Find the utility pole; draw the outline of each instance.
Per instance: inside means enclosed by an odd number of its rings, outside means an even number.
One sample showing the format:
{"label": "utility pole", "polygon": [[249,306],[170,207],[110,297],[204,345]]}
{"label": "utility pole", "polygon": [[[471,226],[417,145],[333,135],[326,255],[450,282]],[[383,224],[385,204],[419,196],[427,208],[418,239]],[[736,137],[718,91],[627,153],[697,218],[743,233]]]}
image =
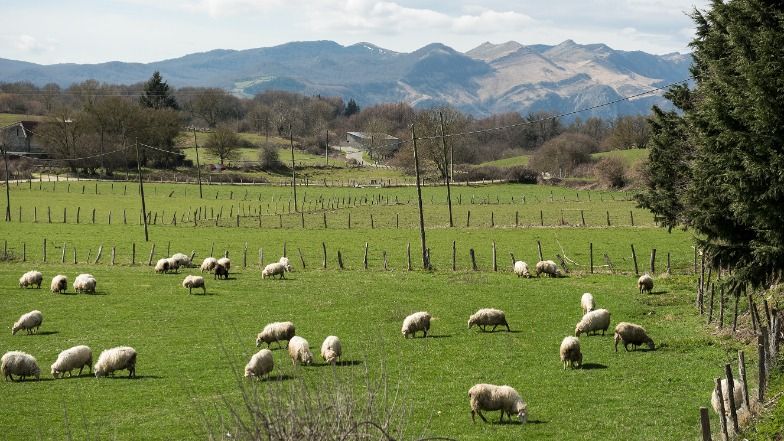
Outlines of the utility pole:
{"label": "utility pole", "polygon": [[329,129],[327,129],[326,132],[326,137],[325,156],[325,163],[328,167],[328,161],[329,141]]}
{"label": "utility pole", "polygon": [[293,189],[294,207],[296,213],[298,211],[297,206],[296,182],[296,175],[294,155],[294,151],[293,136],[292,127],[291,123],[289,124],[290,138],[291,157],[292,167],[292,187]]}
{"label": "utility pole", "polygon": [[[5,219],[6,223],[11,221],[10,196],[9,176],[7,152],[6,151],[7,147],[3,138],[2,152],[5,166],[5,177],[6,195],[7,204],[6,206]],[[2,137],[5,138],[4,132]]]}
{"label": "utility pole", "polygon": [[453,220],[452,206],[451,195],[450,183],[449,170],[448,168],[450,164],[448,161],[447,150],[446,137],[445,139],[444,121],[442,112],[439,112],[440,121],[441,137],[443,149],[444,167],[444,174],[445,182],[447,190],[447,198],[449,213],[449,224],[450,228],[454,227]]}
{"label": "utility pole", "polygon": [[197,177],[199,188],[200,199],[203,199],[202,186],[200,168],[199,153],[195,126],[193,126],[194,145],[195,147],[196,155],[197,173]]}
{"label": "utility pole", "polygon": [[142,216],[144,224],[145,241],[149,241],[148,235],[147,216],[145,200],[142,177],[138,144],[138,139],[136,139],[135,144],[137,163],[138,178],[139,182],[140,193],[142,205]]}
{"label": "utility pole", "polygon": [[430,266],[429,260],[427,252],[424,223],[422,199],[420,180],[420,176],[417,146],[414,125],[412,124],[411,129],[411,133],[413,145],[415,167],[416,183],[418,201],[419,215],[420,238],[422,250],[422,254],[423,268],[427,270]]}

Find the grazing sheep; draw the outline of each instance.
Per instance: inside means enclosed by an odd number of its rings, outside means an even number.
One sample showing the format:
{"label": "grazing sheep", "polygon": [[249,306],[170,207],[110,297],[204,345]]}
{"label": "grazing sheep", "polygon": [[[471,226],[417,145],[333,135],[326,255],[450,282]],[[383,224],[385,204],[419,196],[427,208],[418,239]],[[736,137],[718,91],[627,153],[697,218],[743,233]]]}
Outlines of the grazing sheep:
{"label": "grazing sheep", "polygon": [[416,336],[416,332],[421,331],[424,333],[423,337],[426,337],[430,327],[431,315],[426,312],[417,312],[408,316],[404,319],[401,331],[406,339],[410,335],[414,337]]}
{"label": "grazing sheep", "polygon": [[67,288],[67,280],[66,276],[62,275],[56,275],[52,280],[50,287],[51,293],[62,293],[66,292]]}
{"label": "grazing sheep", "polygon": [[272,371],[274,366],[274,361],[272,353],[269,349],[262,349],[251,357],[251,359],[245,367],[245,377],[248,378],[254,378],[252,377],[260,378]]}
{"label": "grazing sheep", "polygon": [[114,376],[114,371],[127,369],[129,372],[128,378],[136,376],[136,367],[137,353],[135,349],[131,347],[117,347],[105,350],[103,350],[93,368],[96,377],[102,377],[107,375]]}
{"label": "grazing sheep", "polygon": [[192,294],[192,288],[202,288],[205,295],[206,293],[206,288],[204,278],[201,276],[187,275],[182,283],[182,287],[189,289],[189,294]]}
{"label": "grazing sheep", "polygon": [[226,257],[223,257],[219,259],[218,258],[217,263],[218,265],[222,265],[224,267],[228,270],[230,270],[231,264],[231,263],[230,259]]}
{"label": "grazing sheep", "polygon": [[638,280],[637,285],[639,289],[640,294],[646,292],[649,294],[651,293],[654,285],[653,278],[648,274],[643,274]]}
{"label": "grazing sheep", "polygon": [[566,369],[567,365],[573,367],[581,367],[583,358],[580,348],[579,338],[572,336],[568,336],[563,339],[560,348],[560,358],[563,363],[563,368]]}
{"label": "grazing sheep", "polygon": [[165,258],[163,258],[158,260],[156,264],[154,269],[156,273],[166,273],[169,269],[169,259]]}
{"label": "grazing sheep", "polygon": [[177,262],[177,267],[190,267],[191,265],[191,261],[190,257],[182,253],[176,253],[169,258]]}
{"label": "grazing sheep", "polygon": [[262,272],[262,279],[269,277],[272,277],[279,274],[281,279],[285,278],[285,272],[291,272],[292,268],[289,264],[280,262],[274,262],[276,263],[271,263],[265,266],[264,270]]}
{"label": "grazing sheep", "polygon": [[[734,378],[733,385],[733,397],[736,411],[744,407],[743,396],[743,381]],[[721,386],[722,396],[724,403],[725,414],[729,415],[731,411],[730,406],[728,390],[728,383],[726,379],[721,379]],[[719,404],[720,404],[715,386],[711,396],[711,403],[714,410],[718,415],[719,412]]]}
{"label": "grazing sheep", "polygon": [[96,279],[90,274],[81,274],[76,277],[73,286],[74,290],[78,293],[94,293],[97,285]]}
{"label": "grazing sheep", "polygon": [[290,266],[290,263],[288,258],[286,257],[281,257],[278,262],[279,263],[284,264],[282,265]]}
{"label": "grazing sheep", "polygon": [[539,261],[536,265],[536,275],[538,278],[541,273],[545,273],[549,277],[558,277],[557,266],[551,259],[546,261]]}
{"label": "grazing sheep", "polygon": [[84,367],[88,366],[92,374],[92,350],[87,346],[83,345],[79,345],[63,351],[59,354],[57,359],[51,366],[51,373],[54,378],[64,377],[64,373],[68,372],[69,376],[72,376],[71,372],[75,369],[79,369],[79,375],[81,375]]}
{"label": "grazing sheep", "polygon": [[589,293],[584,293],[581,298],[581,307],[583,314],[590,312],[595,309],[595,304],[594,297]]}
{"label": "grazing sheep", "polygon": [[19,280],[19,284],[20,288],[26,288],[29,286],[37,285],[35,286],[40,289],[43,278],[43,276],[41,272],[33,270],[25,273],[21,276]]}
{"label": "grazing sheep", "polygon": [[291,357],[293,366],[299,363],[309,365],[312,363],[313,356],[310,350],[308,342],[303,337],[295,336],[289,340],[288,348],[289,356]]}
{"label": "grazing sheep", "polygon": [[616,325],[614,334],[615,352],[617,352],[617,348],[619,341],[623,341],[624,348],[628,351],[628,345],[631,344],[634,349],[645,343],[651,351],[655,349],[655,345],[653,341],[647,334],[644,328],[636,324],[625,322],[621,322]]}
{"label": "grazing sheep", "polygon": [[342,346],[341,342],[339,338],[335,336],[328,336],[322,344],[321,349],[321,356],[325,361],[327,363],[331,364],[335,364],[342,355]]}
{"label": "grazing sheep", "polygon": [[40,369],[35,358],[31,355],[20,351],[8,351],[0,359],[0,371],[3,375],[5,380],[15,381],[12,375],[16,375],[22,380],[29,376],[33,376],[37,379],[40,379]]}
{"label": "grazing sheep", "polygon": [[168,271],[178,272],[180,265],[180,264],[179,260],[170,257],[165,259],[167,263],[168,269]]}
{"label": "grazing sheep", "polygon": [[575,336],[578,337],[582,333],[587,333],[592,332],[595,334],[600,330],[602,331],[602,335],[604,335],[610,324],[610,312],[605,309],[598,309],[585,314],[575,328]]}
{"label": "grazing sheep", "polygon": [[200,267],[201,272],[210,272],[213,270],[215,266],[218,262],[216,258],[212,257],[208,257],[203,260],[203,261]]}
{"label": "grazing sheep", "polygon": [[468,394],[470,401],[472,422],[475,422],[475,415],[478,414],[485,423],[487,421],[480,411],[492,411],[501,410],[500,422],[503,421],[504,414],[508,415],[510,422],[513,414],[517,416],[522,424],[526,423],[528,414],[527,411],[527,405],[514,388],[505,385],[501,386],[489,384],[477,384],[469,389]]}
{"label": "grazing sheep", "polygon": [[527,263],[522,261],[515,261],[514,264],[514,273],[519,277],[524,277],[529,278],[531,277]]}
{"label": "grazing sheep", "polygon": [[486,308],[478,310],[478,311],[470,316],[468,322],[468,327],[469,329],[476,324],[482,331],[486,331],[486,326],[493,326],[491,332],[494,332],[497,326],[506,326],[508,332],[510,328],[505,318],[505,315],[503,311],[496,309]]}
{"label": "grazing sheep", "polygon": [[214,278],[221,279],[221,278],[226,279],[228,279],[229,273],[228,268],[227,268],[220,264],[216,264],[214,268]]}
{"label": "grazing sheep", "polygon": [[295,327],[293,323],[288,321],[286,322],[275,322],[267,324],[257,336],[256,341],[256,347],[259,347],[262,342],[267,344],[268,349],[272,342],[277,342],[280,348],[280,341],[290,341],[295,335]]}
{"label": "grazing sheep", "polygon": [[35,310],[22,315],[14,324],[12,328],[12,335],[14,335],[20,330],[26,330],[28,335],[38,331],[39,328],[42,323],[43,319],[42,312]]}

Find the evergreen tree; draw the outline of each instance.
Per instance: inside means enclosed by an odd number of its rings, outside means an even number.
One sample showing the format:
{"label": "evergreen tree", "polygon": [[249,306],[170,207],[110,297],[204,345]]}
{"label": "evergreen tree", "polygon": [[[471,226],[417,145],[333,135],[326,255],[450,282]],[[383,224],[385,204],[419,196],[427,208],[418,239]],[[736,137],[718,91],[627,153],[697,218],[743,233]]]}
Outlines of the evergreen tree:
{"label": "evergreen tree", "polygon": [[163,81],[159,71],[155,71],[149,80],[144,85],[144,93],[140,98],[140,102],[143,106],[156,109],[160,109],[169,108],[177,111],[179,107],[175,97],[170,94],[169,86],[167,82]]}
{"label": "evergreen tree", "polygon": [[359,113],[360,109],[358,105],[355,100],[351,98],[348,103],[344,112],[344,116],[348,117],[354,114]]}
{"label": "evergreen tree", "polygon": [[[655,178],[640,201],[662,219],[673,219],[672,214],[682,204],[685,220],[677,221],[692,226],[698,234],[698,242],[706,250],[714,265],[721,265],[731,270],[731,287],[737,292],[745,283],[755,287],[766,286],[781,278],[784,267],[784,118],[784,45],[784,4],[770,0],[713,0],[709,11],[693,11],[692,17],[696,25],[696,37],[692,43],[694,62],[691,70],[696,84],[690,92],[674,91],[690,97],[682,105],[683,117],[658,113],[654,119],[654,138],[658,139],[659,156],[652,149],[648,173]],[[662,182],[667,173],[671,174],[676,188],[679,178],[684,177],[685,185],[666,193]],[[657,191],[662,191],[665,201],[662,207],[651,203]],[[678,154],[684,162],[676,166]]]}

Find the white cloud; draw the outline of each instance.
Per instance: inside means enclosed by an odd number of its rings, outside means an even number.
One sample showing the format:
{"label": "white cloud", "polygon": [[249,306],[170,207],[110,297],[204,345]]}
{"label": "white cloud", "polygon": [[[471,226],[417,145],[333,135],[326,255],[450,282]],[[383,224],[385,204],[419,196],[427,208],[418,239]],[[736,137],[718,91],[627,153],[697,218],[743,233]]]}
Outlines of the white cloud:
{"label": "white cloud", "polygon": [[41,41],[31,35],[23,34],[12,38],[12,44],[16,50],[23,53],[38,54],[55,50],[54,49],[54,43]]}

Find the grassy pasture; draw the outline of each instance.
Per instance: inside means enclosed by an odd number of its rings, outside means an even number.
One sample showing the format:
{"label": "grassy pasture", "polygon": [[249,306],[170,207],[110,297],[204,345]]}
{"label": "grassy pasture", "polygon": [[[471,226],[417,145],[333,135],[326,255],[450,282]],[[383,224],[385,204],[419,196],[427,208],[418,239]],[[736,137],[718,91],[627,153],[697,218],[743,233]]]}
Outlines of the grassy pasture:
{"label": "grassy pasture", "polygon": [[[463,440],[506,439],[698,439],[697,407],[708,405],[713,378],[721,375],[723,363],[731,361],[740,344],[712,334],[693,310],[692,251],[689,232],[668,233],[652,226],[650,215],[635,212],[635,226],[512,227],[516,208],[536,225],[540,208],[555,222],[561,207],[579,207],[600,225],[607,210],[620,221],[634,207],[624,193],[588,193],[556,188],[514,185],[457,188],[463,199],[461,216],[472,209],[472,226],[446,227],[443,189],[425,188],[429,244],[436,272],[406,271],[405,244],[411,241],[413,266],[419,268],[415,205],[402,202],[415,194],[415,189],[303,188],[297,193],[307,201],[363,198],[362,205],[327,210],[329,229],[323,229],[321,209],[312,206],[302,230],[298,214],[277,217],[291,190],[279,187],[209,186],[202,201],[193,185],[146,184],[148,210],[171,213],[203,206],[225,212],[262,207],[264,226],[257,228],[258,218],[242,218],[239,229],[224,217],[216,228],[213,220],[149,227],[156,259],[168,253],[196,251],[198,262],[213,249],[216,255],[228,249],[234,271],[229,281],[207,279],[208,295],[189,295],[180,285],[184,273],[157,275],[146,265],[151,244],[145,243],[138,219],[139,202],[133,185],[100,183],[97,195],[91,182],[72,183],[70,193],[64,182],[11,188],[14,222],[0,224],[0,230],[10,253],[18,258],[24,243],[28,262],[0,262],[0,322],[9,327],[21,313],[39,308],[46,316],[39,336],[0,334],[0,351],[23,350],[37,356],[46,381],[20,383],[0,382],[0,393],[8,404],[35,401],[33,405],[9,405],[0,415],[0,433],[14,440],[32,432],[44,439],[61,439],[66,431],[65,410],[75,439],[98,435],[126,440],[144,432],[146,439],[203,439],[200,420],[226,417],[223,399],[237,403],[241,397],[230,366],[242,367],[255,350],[253,339],[267,321],[293,320],[316,354],[324,337],[333,333],[343,339],[345,360],[359,363],[336,367],[338,374],[361,376],[365,362],[373,375],[383,367],[393,387],[400,381],[413,416],[407,431],[413,438],[424,432]],[[660,347],[657,351],[612,352],[612,335],[581,337],[586,369],[562,371],[557,347],[580,318],[579,299],[586,290],[613,313],[612,325],[623,320],[644,324]],[[95,351],[125,343],[139,350],[138,380],[81,378],[49,380],[49,367],[60,350],[84,342]],[[466,390],[476,382],[504,383],[516,387],[529,404],[531,425],[471,424]],[[51,295],[46,288],[20,290],[17,277],[32,267],[44,272],[46,286],[54,274],[94,273],[98,281],[97,295]],[[546,259],[563,252],[580,267],[569,278],[520,280],[511,273],[509,253],[529,262],[537,261],[536,240],[541,242]],[[635,287],[629,244],[636,244],[641,269],[647,267],[649,249],[658,249],[657,271],[663,270],[666,253],[671,252],[674,276],[658,279],[653,295],[641,297]],[[504,309],[514,332],[483,333],[466,329],[467,316],[482,306]],[[276,369],[287,380],[318,384],[334,369],[328,366],[292,367],[284,351],[274,350]],[[417,309],[433,313],[433,338],[404,340],[399,331],[403,317]],[[260,280],[259,247],[266,263],[281,256],[284,241],[296,270],[284,280]],[[596,274],[587,274],[588,242],[593,242]],[[490,270],[491,242],[496,241],[499,272]],[[451,272],[451,241],[457,241],[458,272]],[[467,248],[475,248],[480,271],[471,271]],[[400,205],[366,205],[378,194]],[[328,246],[328,269],[321,269],[321,241]],[[87,254],[93,259],[100,244],[105,245],[100,264],[87,263]],[[361,269],[365,242],[369,243],[369,271]],[[335,252],[340,247],[347,269],[338,271]],[[605,253],[611,257],[617,273],[601,267]],[[48,239],[47,264],[42,264],[41,239]],[[109,266],[109,247],[116,246],[117,266]],[[45,222],[44,206],[52,206],[53,224]],[[136,243],[136,265],[130,265],[131,243]],[[71,212],[77,204],[82,207],[79,225]],[[242,268],[243,248],[248,244],[248,267]],[[382,252],[386,250],[390,270],[383,271]],[[393,213],[400,213],[400,228],[391,225]],[[23,205],[23,222],[17,222],[17,204]],[[129,225],[122,225],[121,209],[127,209]],[[63,207],[69,208],[67,223],[60,223]],[[32,207],[38,207],[38,223],[31,222]],[[97,207],[96,224],[90,222],[91,207]],[[488,225],[491,210],[496,217],[497,228]],[[108,210],[114,211],[112,225],[106,223]],[[303,254],[308,268],[301,267],[298,250]],[[342,222],[352,213],[352,229]],[[65,264],[59,261],[65,243]],[[486,415],[495,423],[498,412]],[[377,223],[370,229],[370,213]]]}

